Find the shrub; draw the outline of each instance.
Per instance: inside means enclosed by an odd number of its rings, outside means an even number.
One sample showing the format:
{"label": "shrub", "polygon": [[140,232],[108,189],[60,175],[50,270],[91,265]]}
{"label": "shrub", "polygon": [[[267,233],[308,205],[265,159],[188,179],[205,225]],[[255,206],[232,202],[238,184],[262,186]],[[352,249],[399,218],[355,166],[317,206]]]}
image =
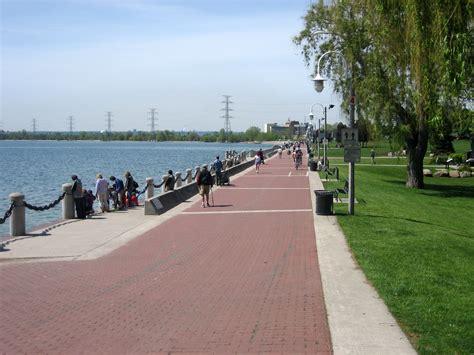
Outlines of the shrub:
{"label": "shrub", "polygon": [[449,158],[452,159],[455,164],[462,164],[464,162],[464,158],[463,154],[457,153],[453,153],[449,155]]}
{"label": "shrub", "polygon": [[471,172],[471,167],[467,164],[463,163],[462,165],[461,163],[458,169],[459,172],[463,171],[470,172]]}

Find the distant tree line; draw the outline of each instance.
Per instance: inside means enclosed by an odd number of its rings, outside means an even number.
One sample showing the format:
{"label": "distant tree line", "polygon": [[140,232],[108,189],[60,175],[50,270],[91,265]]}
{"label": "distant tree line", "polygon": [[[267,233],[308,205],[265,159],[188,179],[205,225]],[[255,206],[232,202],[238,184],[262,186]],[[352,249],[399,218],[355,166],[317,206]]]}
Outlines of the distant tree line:
{"label": "distant tree line", "polygon": [[179,132],[167,130],[152,132],[135,131],[119,132],[72,132],[29,132],[25,130],[13,132],[0,131],[0,140],[90,140],[113,141],[190,141],[213,142],[236,142],[259,141],[272,141],[287,138],[274,133],[264,133],[257,127],[252,126],[244,132],[236,132],[226,133],[223,128],[217,132],[212,132],[201,134],[194,132]]}

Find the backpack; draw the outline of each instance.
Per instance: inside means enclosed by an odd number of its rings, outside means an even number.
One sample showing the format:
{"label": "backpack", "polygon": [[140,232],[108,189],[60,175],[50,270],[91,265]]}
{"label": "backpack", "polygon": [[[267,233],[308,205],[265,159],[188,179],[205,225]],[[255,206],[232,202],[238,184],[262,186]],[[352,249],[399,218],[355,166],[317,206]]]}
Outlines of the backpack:
{"label": "backpack", "polygon": [[138,188],[139,186],[139,184],[134,180],[133,182],[133,186],[134,188]]}
{"label": "backpack", "polygon": [[203,173],[201,177],[200,182],[203,185],[211,185],[211,182],[209,178],[211,177],[209,171],[208,173],[207,171]]}

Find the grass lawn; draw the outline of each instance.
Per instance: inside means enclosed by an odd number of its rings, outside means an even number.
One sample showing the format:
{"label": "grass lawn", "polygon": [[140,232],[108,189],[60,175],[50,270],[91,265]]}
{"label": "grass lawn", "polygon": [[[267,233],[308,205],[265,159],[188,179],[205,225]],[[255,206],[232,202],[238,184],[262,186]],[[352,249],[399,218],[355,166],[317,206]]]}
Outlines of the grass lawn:
{"label": "grass lawn", "polygon": [[[347,216],[347,204],[336,204],[335,209],[338,219],[358,263],[409,337],[418,353],[465,354],[474,354],[474,178],[425,178],[426,187],[423,191],[405,188],[406,169],[402,166],[389,167],[378,165],[372,166],[356,165],[356,197],[360,203],[355,205],[355,216]],[[347,164],[340,166],[341,180],[337,182],[324,183],[326,189],[342,188],[344,180],[347,176]]]}

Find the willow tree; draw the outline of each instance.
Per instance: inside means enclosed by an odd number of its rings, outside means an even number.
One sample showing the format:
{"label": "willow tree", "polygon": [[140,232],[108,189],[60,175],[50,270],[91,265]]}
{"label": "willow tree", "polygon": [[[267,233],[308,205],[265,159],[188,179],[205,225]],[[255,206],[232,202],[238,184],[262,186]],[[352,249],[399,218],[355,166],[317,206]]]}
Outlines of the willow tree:
{"label": "willow tree", "polygon": [[[308,64],[327,50],[338,50],[348,63],[357,97],[357,113],[394,130],[394,136],[401,140],[407,151],[407,178],[406,183],[407,187],[423,188],[423,159],[427,150],[429,134],[433,127],[440,127],[449,117],[443,115],[443,108],[462,105],[463,101],[459,99],[469,88],[473,70],[469,64],[472,59],[472,7],[468,0],[434,1],[407,0],[341,0],[325,7],[322,2],[311,7],[305,17],[305,27],[294,40],[300,46]],[[326,67],[335,83],[335,90],[342,93],[346,101],[348,90],[347,69],[342,61],[334,60]]]}

